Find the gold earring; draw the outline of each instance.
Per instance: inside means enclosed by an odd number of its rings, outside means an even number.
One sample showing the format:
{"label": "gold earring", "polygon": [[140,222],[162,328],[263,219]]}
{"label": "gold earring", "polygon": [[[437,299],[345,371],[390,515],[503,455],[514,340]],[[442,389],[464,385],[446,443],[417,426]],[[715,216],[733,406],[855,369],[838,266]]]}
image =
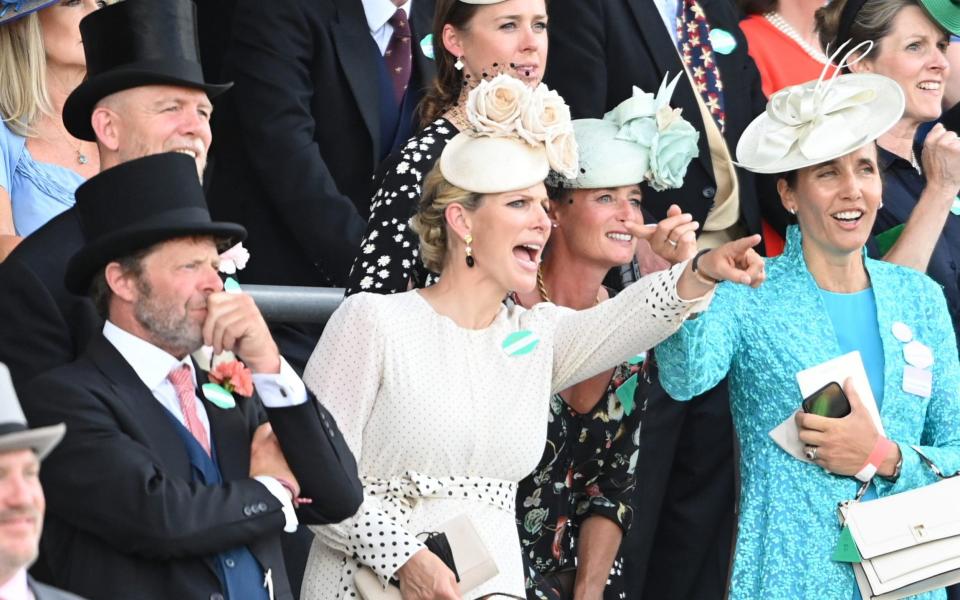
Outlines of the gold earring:
{"label": "gold earring", "polygon": [[466,259],[466,264],[469,268],[473,268],[475,265],[475,260],[472,254],[472,245],[473,237],[471,234],[467,234],[464,240],[466,245],[465,249]]}

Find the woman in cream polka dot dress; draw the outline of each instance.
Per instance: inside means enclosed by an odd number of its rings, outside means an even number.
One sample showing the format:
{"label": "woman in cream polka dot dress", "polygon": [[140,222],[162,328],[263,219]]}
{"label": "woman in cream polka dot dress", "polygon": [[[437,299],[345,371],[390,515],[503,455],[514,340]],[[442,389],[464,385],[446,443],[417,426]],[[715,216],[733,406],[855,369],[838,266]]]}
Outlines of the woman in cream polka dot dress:
{"label": "woman in cream polka dot dress", "polygon": [[[306,369],[304,380],[336,419],[357,460],[366,499],[356,515],[339,524],[318,527],[303,584],[302,598],[322,600],[360,597],[353,580],[359,569],[370,569],[384,587],[397,581],[404,600],[525,596],[523,567],[514,513],[516,483],[536,467],[545,443],[549,397],[554,393],[613,366],[670,336],[690,313],[703,308],[718,279],[758,285],[763,279],[763,262],[751,249],[760,236],[739,240],[641,280],[616,297],[580,313],[544,302],[529,310],[501,303],[510,290],[534,290],[538,263],[550,232],[543,181],[551,168],[572,178],[576,172],[576,148],[565,103],[543,86],[532,90],[510,76],[500,76],[472,91],[466,107],[473,129],[459,134],[446,145],[436,167],[426,179],[419,211],[413,221],[426,267],[442,275],[433,287],[387,296],[363,293],[349,297],[332,317]],[[416,537],[464,514],[469,517],[497,565],[498,574],[473,589],[460,591],[453,572]],[[625,223],[632,235],[649,237],[656,229]],[[691,231],[670,241],[686,248],[695,243]]]}

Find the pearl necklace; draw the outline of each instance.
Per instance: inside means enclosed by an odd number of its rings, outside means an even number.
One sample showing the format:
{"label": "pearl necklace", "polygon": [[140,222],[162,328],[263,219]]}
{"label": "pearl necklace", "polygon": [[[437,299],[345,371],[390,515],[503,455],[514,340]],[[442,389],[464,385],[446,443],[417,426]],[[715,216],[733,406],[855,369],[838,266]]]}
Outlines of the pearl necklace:
{"label": "pearl necklace", "polygon": [[823,52],[809,44],[792,25],[787,22],[779,13],[772,11],[763,15],[766,20],[781,32],[792,40],[806,53],[811,57],[822,64],[829,64],[829,59]]}

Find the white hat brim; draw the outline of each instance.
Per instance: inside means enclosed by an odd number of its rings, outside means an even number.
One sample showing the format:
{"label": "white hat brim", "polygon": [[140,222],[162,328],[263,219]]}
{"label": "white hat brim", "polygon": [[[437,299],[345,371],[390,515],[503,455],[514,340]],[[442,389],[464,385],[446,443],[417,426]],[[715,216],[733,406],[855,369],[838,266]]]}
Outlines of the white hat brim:
{"label": "white hat brim", "polygon": [[516,137],[475,137],[466,133],[460,133],[448,142],[441,153],[439,168],[447,182],[463,190],[481,194],[493,194],[526,189],[545,181],[550,169],[545,149],[542,144],[533,146]]}
{"label": "white hat brim", "polygon": [[[775,161],[766,160],[759,152],[761,139],[782,125],[777,123],[765,112],[754,119],[741,135],[736,151],[738,165],[752,172],[764,174],[784,173],[832,160],[850,153],[877,139],[899,121],[905,108],[905,97],[902,89],[897,82],[885,76],[864,73],[839,75],[848,84],[858,85],[875,92],[874,99],[865,105],[867,117],[853,124],[856,128],[855,142],[833,152],[811,158],[802,154],[798,144],[794,144],[786,155]],[[805,88],[815,86],[816,80],[801,85]]]}

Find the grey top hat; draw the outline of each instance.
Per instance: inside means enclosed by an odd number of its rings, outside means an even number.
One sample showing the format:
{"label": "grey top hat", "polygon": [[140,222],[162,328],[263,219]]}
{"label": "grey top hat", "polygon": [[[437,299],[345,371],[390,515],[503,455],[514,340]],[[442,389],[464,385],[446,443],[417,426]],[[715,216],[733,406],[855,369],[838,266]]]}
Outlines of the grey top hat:
{"label": "grey top hat", "polygon": [[16,394],[8,368],[5,364],[0,363],[0,453],[26,449],[33,449],[41,460],[48,455],[64,436],[67,427],[62,423],[51,426],[29,429],[27,423]]}

